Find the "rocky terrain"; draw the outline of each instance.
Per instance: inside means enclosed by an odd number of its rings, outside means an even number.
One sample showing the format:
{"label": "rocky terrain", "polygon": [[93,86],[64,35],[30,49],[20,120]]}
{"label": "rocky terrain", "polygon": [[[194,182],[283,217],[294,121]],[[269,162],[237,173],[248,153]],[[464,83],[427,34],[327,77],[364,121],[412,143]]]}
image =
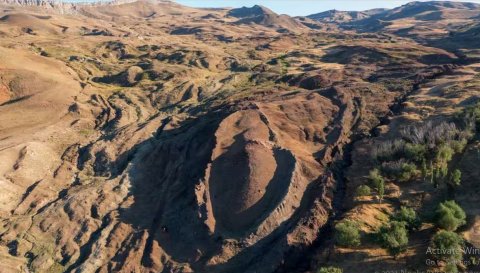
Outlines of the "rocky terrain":
{"label": "rocky terrain", "polygon": [[[78,4],[44,1],[2,1],[0,8],[0,272],[253,272],[315,272],[324,266],[338,266],[346,272],[411,269],[442,269],[444,264],[433,267],[425,264],[425,249],[437,230],[429,218],[440,201],[454,199],[465,209],[468,222],[458,231],[469,245],[480,246],[477,198],[479,142],[475,126],[480,90],[479,38],[480,5],[455,2],[414,2],[392,10],[379,9],[362,12],[329,11],[306,17],[281,16],[262,6],[227,9],[195,9],[167,1],[147,0],[93,4]],[[371,238],[401,206],[413,207],[423,220],[401,254],[394,257]],[[438,132],[438,136],[424,136],[434,153],[439,145],[456,145],[448,162],[437,162],[425,152],[423,162],[414,158],[386,160],[387,151],[397,150],[393,143],[424,145],[410,136],[420,132]],[[335,225],[344,220],[357,221],[363,237],[361,246],[341,247],[335,244]],[[456,186],[428,183],[426,177],[439,164],[449,174],[461,169],[462,183]],[[384,192],[379,189],[358,197],[358,187],[369,183],[369,173],[380,165],[385,177]],[[395,164],[418,165],[414,171],[397,176],[388,174]],[[420,175],[420,166],[428,159],[432,170]]]}

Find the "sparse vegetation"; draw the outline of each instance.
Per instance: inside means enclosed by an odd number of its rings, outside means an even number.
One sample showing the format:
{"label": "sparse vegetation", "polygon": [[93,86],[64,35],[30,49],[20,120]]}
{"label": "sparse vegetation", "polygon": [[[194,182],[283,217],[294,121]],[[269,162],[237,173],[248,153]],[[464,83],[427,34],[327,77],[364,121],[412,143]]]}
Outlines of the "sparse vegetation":
{"label": "sparse vegetation", "polygon": [[403,182],[412,181],[421,177],[423,181],[430,181],[436,189],[441,185],[458,186],[461,181],[461,172],[458,170],[449,170],[449,164],[455,154],[462,152],[471,136],[470,129],[460,130],[453,122],[441,122],[436,124],[432,122],[428,122],[418,125],[408,126],[400,130],[400,139],[385,141],[376,146],[372,153],[372,157],[377,163],[381,172],[375,173],[376,177],[384,176],[394,181]]}
{"label": "sparse vegetation", "polygon": [[291,65],[290,64],[287,60],[287,55],[283,55],[279,57],[278,60],[281,65],[282,70],[281,74],[284,75],[288,73],[288,69]]}

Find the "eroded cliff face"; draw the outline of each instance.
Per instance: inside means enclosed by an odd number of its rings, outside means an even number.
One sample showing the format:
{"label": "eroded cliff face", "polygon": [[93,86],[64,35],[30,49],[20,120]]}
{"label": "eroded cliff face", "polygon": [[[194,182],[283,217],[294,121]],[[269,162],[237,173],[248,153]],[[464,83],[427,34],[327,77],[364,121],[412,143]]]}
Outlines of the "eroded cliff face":
{"label": "eroded cliff face", "polygon": [[[120,222],[134,230],[144,230],[143,251],[124,249],[133,254],[122,254],[140,256],[141,262],[133,265],[162,270],[168,267],[162,259],[168,258],[173,263],[186,263],[194,270],[209,272],[264,270],[281,262],[282,256],[277,253],[285,251],[297,241],[303,244],[314,240],[318,228],[326,222],[330,209],[331,196],[335,184],[326,173],[324,165],[331,160],[330,153],[322,155],[328,150],[347,140],[347,134],[341,132],[341,128],[328,126],[336,118],[343,118],[340,109],[328,99],[314,92],[302,96],[280,97],[276,95],[263,102],[248,102],[220,108],[217,112],[177,123],[171,118],[162,119],[162,130],[156,132],[156,137],[139,144],[132,160],[118,178],[132,187],[123,206],[127,208],[120,213]],[[123,164],[112,157],[106,156],[103,148],[93,148],[87,153],[94,156],[87,161],[100,166]],[[299,221],[306,221],[309,213],[316,215],[310,219],[309,226],[302,227]],[[118,262],[116,270],[128,270],[123,260]],[[299,123],[284,122],[288,118]],[[123,240],[116,236],[110,236],[116,240]],[[318,196],[312,192],[323,193]]]}
{"label": "eroded cliff face", "polygon": [[[0,13],[0,172],[1,260],[8,272],[27,270],[41,272],[272,272],[293,266],[315,242],[326,240],[324,229],[342,208],[344,185],[337,175],[338,164],[346,160],[344,149],[354,141],[366,137],[391,114],[391,106],[396,105],[420,83],[454,70],[457,56],[441,49],[428,47],[403,38],[389,37],[396,43],[386,44],[382,35],[321,31],[330,27],[319,22],[313,30],[296,20],[292,31],[285,31],[294,19],[281,17],[261,8],[242,12],[266,13],[275,26],[258,23],[242,24],[227,10],[206,10],[186,8],[172,3],[141,1],[109,6],[80,6],[77,16],[64,16],[54,12],[11,5]],[[444,63],[431,62],[432,55],[443,57]]]}

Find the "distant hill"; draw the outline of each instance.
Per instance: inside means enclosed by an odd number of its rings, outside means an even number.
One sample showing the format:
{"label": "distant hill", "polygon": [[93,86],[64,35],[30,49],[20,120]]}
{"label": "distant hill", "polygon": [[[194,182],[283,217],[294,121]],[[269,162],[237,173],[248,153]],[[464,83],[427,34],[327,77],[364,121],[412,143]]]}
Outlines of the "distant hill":
{"label": "distant hill", "polygon": [[297,21],[293,18],[287,15],[279,15],[267,8],[259,5],[256,5],[252,7],[245,7],[233,9],[228,12],[226,16],[238,18],[235,24],[256,24],[271,27],[275,27],[287,29],[292,30],[296,30],[304,27],[304,25]]}
{"label": "distant hill", "polygon": [[478,13],[474,11],[480,9],[480,4],[456,2],[441,2],[437,1],[423,2],[415,1],[379,14],[373,18],[388,21],[409,18],[424,19],[428,19],[428,15],[437,14],[439,18],[449,19],[462,18],[467,18]]}
{"label": "distant hill", "polygon": [[335,22],[340,28],[354,30],[361,32],[382,32],[405,37],[409,37],[427,43],[433,42],[437,47],[442,45],[455,48],[467,40],[471,43],[476,44],[475,39],[475,30],[469,31],[469,29],[477,24],[480,17],[480,4],[445,1],[435,1],[423,2],[415,1],[396,8],[379,12],[363,18],[347,20],[338,20]]}
{"label": "distant hill", "polygon": [[392,21],[407,19],[426,21],[450,19],[468,19],[480,16],[480,4],[472,3],[455,2],[447,1],[430,1],[426,2],[414,1],[393,9],[375,9],[363,11],[347,11],[331,10],[306,16],[309,18],[317,21],[326,22],[331,22],[341,24],[353,22],[359,27],[382,28],[387,25]]}
{"label": "distant hill", "polygon": [[371,9],[373,10],[359,11],[348,11],[330,10],[323,12],[314,14],[307,16],[308,18],[319,21],[324,22],[331,22],[342,23],[347,22],[364,19],[382,12],[386,12],[386,9]]}

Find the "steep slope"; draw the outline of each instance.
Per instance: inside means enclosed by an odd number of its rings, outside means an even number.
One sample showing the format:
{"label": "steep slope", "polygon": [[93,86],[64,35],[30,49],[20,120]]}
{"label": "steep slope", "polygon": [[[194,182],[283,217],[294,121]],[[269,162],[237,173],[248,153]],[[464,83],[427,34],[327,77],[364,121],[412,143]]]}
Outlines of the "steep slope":
{"label": "steep slope", "polygon": [[23,13],[15,13],[13,14],[8,14],[0,18],[0,24],[3,24],[13,28],[18,32],[24,32],[32,35],[45,34],[54,34],[61,29],[49,23],[49,16],[37,16],[29,14]]}
{"label": "steep slope", "polygon": [[467,56],[471,58],[478,58],[478,51],[475,49],[478,49],[480,44],[478,39],[480,34],[480,23],[475,23],[450,31],[448,36],[437,39],[430,42],[433,44],[440,47],[443,47],[456,52],[460,55]]}
{"label": "steep slope", "polygon": [[68,112],[68,106],[73,103],[73,99],[79,92],[81,88],[76,80],[75,73],[63,64],[57,61],[35,55],[18,49],[16,50],[0,48],[0,76],[2,80],[2,84],[9,94],[8,100],[3,102],[0,111],[0,137],[4,140],[0,148],[5,148],[23,141],[30,135],[37,131],[41,128],[45,128],[58,121]]}

